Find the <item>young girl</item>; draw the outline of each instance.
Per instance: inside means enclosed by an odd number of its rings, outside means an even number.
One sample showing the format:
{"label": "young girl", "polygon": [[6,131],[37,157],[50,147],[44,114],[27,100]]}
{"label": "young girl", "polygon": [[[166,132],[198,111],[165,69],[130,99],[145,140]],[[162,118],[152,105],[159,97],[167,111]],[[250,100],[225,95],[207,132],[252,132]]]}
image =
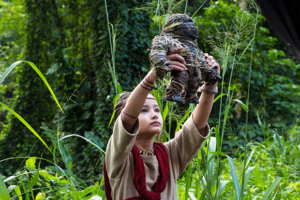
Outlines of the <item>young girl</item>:
{"label": "young girl", "polygon": [[[107,147],[104,167],[106,196],[108,200],[112,199],[116,200],[131,199],[156,199],[171,200],[176,199],[176,187],[177,179],[184,171],[188,164],[197,153],[209,132],[209,127],[207,123],[212,107],[214,96],[217,92],[217,84],[209,87],[204,85],[201,88],[202,93],[198,104],[192,114],[185,122],[182,129],[177,132],[174,138],[163,144],[153,142],[153,137],[162,131],[163,122],[159,107],[154,97],[149,93],[154,83],[158,78],[153,68],[132,92],[121,95],[117,103],[115,110],[116,120],[112,134]],[[167,55],[168,60],[172,63],[169,67],[173,70],[186,70],[184,59],[177,53],[183,49],[179,48]],[[210,66],[219,66],[212,57],[206,54],[206,59]]]}

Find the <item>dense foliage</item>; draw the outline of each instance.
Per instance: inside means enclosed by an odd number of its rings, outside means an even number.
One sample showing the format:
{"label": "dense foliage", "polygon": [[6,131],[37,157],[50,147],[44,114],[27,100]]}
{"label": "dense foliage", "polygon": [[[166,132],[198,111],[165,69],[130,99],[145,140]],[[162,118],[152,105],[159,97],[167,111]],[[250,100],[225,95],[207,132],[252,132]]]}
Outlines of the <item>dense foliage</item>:
{"label": "dense foliage", "polygon": [[[179,181],[178,190],[180,199],[194,198],[201,199],[218,199],[239,198],[238,191],[243,199],[258,199],[265,198],[273,182],[274,186],[269,195],[277,195],[277,199],[295,199],[300,192],[299,174],[300,170],[299,156],[300,68],[287,46],[277,39],[253,1],[213,1],[199,0],[187,1],[115,0],[103,1],[81,0],[0,0],[0,71],[1,75],[16,60],[26,60],[34,62],[48,80],[65,113],[58,109],[49,92],[32,68],[24,64],[18,65],[0,86],[0,101],[12,108],[26,120],[48,144],[53,152],[52,155],[35,135],[6,109],[0,106],[0,189],[2,185],[1,176],[6,177],[5,183],[12,186],[9,190],[12,196],[21,195],[27,199],[77,199],[89,199],[93,196],[103,196],[102,172],[103,151],[111,133],[110,120],[116,95],[123,90],[132,90],[136,84],[150,68],[148,56],[151,39],[160,32],[160,26],[168,15],[178,12],[185,12],[194,17],[195,22],[199,29],[198,43],[200,48],[214,56],[222,66],[223,79],[219,86],[220,95],[217,99],[209,122],[212,128],[212,135]],[[176,119],[170,122],[167,116],[164,131],[170,134],[162,134],[162,140],[169,139],[189,113],[186,109],[161,100],[162,112]],[[165,83],[161,82],[153,94],[160,100]],[[238,180],[234,180],[232,166],[236,165]]]}

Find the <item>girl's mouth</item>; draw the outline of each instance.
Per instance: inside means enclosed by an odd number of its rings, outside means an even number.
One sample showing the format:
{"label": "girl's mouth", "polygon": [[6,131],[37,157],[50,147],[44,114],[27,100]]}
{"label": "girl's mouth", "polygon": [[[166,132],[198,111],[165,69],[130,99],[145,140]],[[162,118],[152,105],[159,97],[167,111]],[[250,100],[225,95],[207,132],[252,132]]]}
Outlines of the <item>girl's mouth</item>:
{"label": "girl's mouth", "polygon": [[161,123],[157,121],[155,121],[150,124],[156,126],[162,125],[161,124]]}

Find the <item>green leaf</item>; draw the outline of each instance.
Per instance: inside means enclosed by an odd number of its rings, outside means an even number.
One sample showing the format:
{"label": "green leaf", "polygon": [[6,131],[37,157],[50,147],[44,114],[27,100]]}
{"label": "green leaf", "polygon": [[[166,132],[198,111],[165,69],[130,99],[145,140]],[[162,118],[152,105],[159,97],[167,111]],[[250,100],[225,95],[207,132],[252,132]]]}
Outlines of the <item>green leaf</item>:
{"label": "green leaf", "polygon": [[252,172],[253,171],[255,167],[249,167],[245,173],[245,178],[244,183],[245,187],[246,187]]}
{"label": "green leaf", "polygon": [[246,164],[246,168],[248,168],[249,162],[250,162],[253,155],[255,151],[255,149],[253,149],[250,154],[247,160]]}
{"label": "green leaf", "polygon": [[159,106],[160,110],[163,110],[162,105],[161,98],[159,93],[159,89],[157,90],[152,90],[152,93],[156,100]]}
{"label": "green leaf", "polygon": [[78,194],[81,199],[87,195],[91,193],[92,193],[98,189],[96,185],[88,187],[83,190],[79,192],[78,193]]}
{"label": "green leaf", "polygon": [[221,181],[220,184],[219,189],[218,187],[217,198],[216,197],[217,200],[220,199],[222,192],[225,187],[229,182],[229,181],[224,180],[226,181]]}
{"label": "green leaf", "polygon": [[15,67],[21,63],[26,63],[30,65],[36,72],[40,77],[44,83],[47,87],[55,101],[58,106],[63,113],[65,113],[64,112],[59,103],[53,91],[48,82],[44,76],[41,72],[36,66],[35,64],[29,61],[15,61],[11,66],[6,69],[4,73],[1,77],[0,80],[0,84],[2,84],[2,83],[9,74]]}
{"label": "green leaf", "polygon": [[123,90],[119,82],[118,81],[116,82],[117,86],[117,90],[119,94],[123,93]]}
{"label": "green leaf", "polygon": [[192,16],[191,18],[193,18],[197,13],[203,6],[206,2],[208,0],[205,0],[201,5]]}
{"label": "green leaf", "polygon": [[166,117],[167,117],[169,109],[168,102],[168,100],[165,105],[165,107],[163,111],[163,121],[165,121]]}
{"label": "green leaf", "polygon": [[210,160],[208,164],[207,175],[207,180],[211,180],[215,179],[213,177],[213,171],[215,166],[215,162],[212,155],[209,153],[217,151],[216,150],[216,138],[214,137],[210,137],[208,141],[208,153],[207,160]]}
{"label": "green leaf", "polygon": [[231,172],[233,182],[235,190],[236,196],[236,200],[239,200],[240,198],[240,191],[241,191],[237,175],[234,163],[233,162],[232,158],[227,155],[226,155],[228,160]]}
{"label": "green leaf", "polygon": [[[114,107],[114,109],[117,103],[117,99],[118,100],[121,94],[119,94],[115,96],[113,100]],[[110,119],[110,121],[108,125],[109,128],[114,118],[115,114],[115,108],[113,112],[113,113]]]}
{"label": "green leaf", "polygon": [[[276,187],[280,185],[280,180],[281,182],[282,177],[276,177],[275,181],[273,182],[266,193],[262,199],[262,200],[266,200],[270,199],[269,196],[270,196],[272,192],[275,188]],[[274,198],[276,194],[276,191],[273,196]]]}
{"label": "green leaf", "polygon": [[188,192],[191,186],[192,180],[193,171],[194,165],[193,167],[193,162],[190,162],[187,170],[185,176],[186,183],[184,184],[186,184],[185,187],[185,199],[188,199]]}
{"label": "green leaf", "polygon": [[235,99],[232,100],[236,102],[247,112],[248,112],[248,106],[244,104],[241,100]]}
{"label": "green leaf", "polygon": [[117,102],[117,101],[119,98],[121,94],[122,93],[118,94],[114,97],[113,102],[114,108],[116,106]]}
{"label": "green leaf", "polygon": [[30,200],[29,195],[29,194],[24,183],[22,179],[18,177],[18,179],[21,183],[23,190],[25,194],[25,200]]}
{"label": "green leaf", "polygon": [[189,117],[192,107],[192,105],[190,105],[188,109],[185,113],[185,114],[179,122],[179,124],[183,124],[184,121]]}
{"label": "green leaf", "polygon": [[[15,191],[18,197],[18,200],[23,200],[21,191],[19,186],[17,185],[13,185],[12,189]],[[10,185],[9,190],[11,187]]]}
{"label": "green leaf", "polygon": [[40,166],[40,162],[39,165],[35,175],[30,181],[28,185],[28,190],[30,191],[37,182],[38,182],[39,174]]}
{"label": "green leaf", "polygon": [[1,176],[0,177],[0,200],[11,200],[8,190]]}
{"label": "green leaf", "polygon": [[41,200],[45,199],[45,198],[41,192],[40,192],[36,195],[35,200]]}
{"label": "green leaf", "polygon": [[94,146],[98,149],[101,150],[99,151],[105,154],[105,151],[102,149],[96,144],[84,137],[76,134],[71,134],[66,136],[65,136],[59,139],[59,141],[63,140],[70,137],[78,137],[83,139]]}
{"label": "green leaf", "polygon": [[4,103],[0,102],[0,105],[7,109],[10,112],[16,117],[35,135],[48,149],[51,153],[52,155],[53,153],[45,142],[33,128],[24,120],[21,116],[6,105]]}
{"label": "green leaf", "polygon": [[19,186],[16,186],[14,189],[14,190],[18,196],[18,200],[23,200],[22,194]]}
{"label": "green leaf", "polygon": [[261,122],[261,119],[260,119],[258,111],[256,112],[257,116],[257,120],[260,127],[264,134],[265,135],[268,137],[269,136],[269,132],[265,129],[265,125]]}
{"label": "green leaf", "polygon": [[36,157],[29,157],[31,158],[27,159],[25,163],[27,167],[31,170],[35,169],[36,167],[35,162],[36,164]]}
{"label": "green leaf", "polygon": [[98,147],[103,148],[104,146],[104,145],[97,135],[92,131],[85,131],[84,134],[85,138],[86,138],[96,144]]}
{"label": "green leaf", "polygon": [[214,103],[223,96],[228,95],[226,93],[222,93],[218,95],[213,101],[213,103]]}
{"label": "green leaf", "polygon": [[15,62],[10,66],[7,68],[3,74],[0,79],[0,84],[2,84],[2,83],[5,79],[16,66],[22,62],[20,61],[16,61],[18,62]]}

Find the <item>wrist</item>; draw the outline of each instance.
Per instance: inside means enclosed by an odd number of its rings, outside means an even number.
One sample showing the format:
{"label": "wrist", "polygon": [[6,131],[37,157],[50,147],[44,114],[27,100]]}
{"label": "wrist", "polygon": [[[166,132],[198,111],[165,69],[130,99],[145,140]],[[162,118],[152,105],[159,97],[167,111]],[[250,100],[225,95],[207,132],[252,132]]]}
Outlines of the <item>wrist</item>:
{"label": "wrist", "polygon": [[204,87],[206,89],[213,89],[217,88],[217,83],[219,82],[217,82],[212,85],[210,85],[206,82],[203,82],[205,83],[201,86]]}
{"label": "wrist", "polygon": [[198,89],[202,92],[204,92],[208,94],[214,94],[214,95],[218,93],[218,89],[217,84],[215,84],[211,86],[209,86],[205,84],[204,84]]}
{"label": "wrist", "polygon": [[149,82],[153,84],[154,84],[159,77],[158,77],[155,69],[151,69],[147,75],[146,74],[145,81],[146,79],[148,83]]}
{"label": "wrist", "polygon": [[155,82],[158,78],[157,74],[156,73],[155,69],[151,69],[153,70],[150,70],[143,80],[141,81],[139,85],[144,89],[150,92],[152,89],[156,89],[153,86]]}

